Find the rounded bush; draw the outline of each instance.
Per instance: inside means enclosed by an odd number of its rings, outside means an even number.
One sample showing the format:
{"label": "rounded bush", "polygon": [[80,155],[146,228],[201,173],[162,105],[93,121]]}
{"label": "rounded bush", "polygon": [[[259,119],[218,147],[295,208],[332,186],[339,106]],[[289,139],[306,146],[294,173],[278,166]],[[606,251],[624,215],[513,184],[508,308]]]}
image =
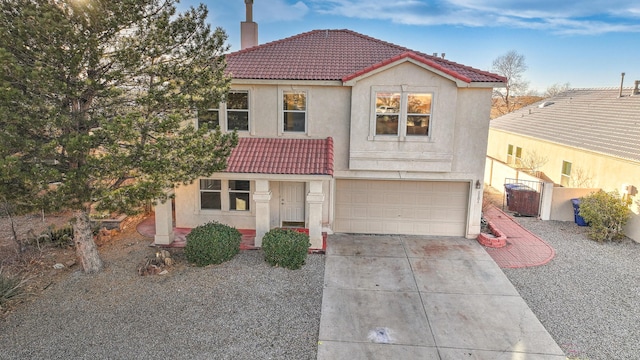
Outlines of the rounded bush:
{"label": "rounded bush", "polygon": [[579,210],[579,214],[589,225],[589,238],[600,242],[616,240],[624,237],[623,227],[630,218],[631,210],[628,208],[631,202],[628,198],[622,197],[617,191],[607,192],[601,190],[581,198]]}
{"label": "rounded bush", "polygon": [[198,266],[204,266],[212,264],[219,264],[232,259],[240,250],[241,235],[239,231],[232,227],[213,221],[195,228],[186,236],[187,242],[184,250],[185,256],[189,262],[193,263]]}
{"label": "rounded bush", "polygon": [[310,244],[308,235],[293,230],[281,229],[272,229],[263,237],[262,246],[266,261],[273,266],[280,266],[294,270],[300,268],[305,262]]}

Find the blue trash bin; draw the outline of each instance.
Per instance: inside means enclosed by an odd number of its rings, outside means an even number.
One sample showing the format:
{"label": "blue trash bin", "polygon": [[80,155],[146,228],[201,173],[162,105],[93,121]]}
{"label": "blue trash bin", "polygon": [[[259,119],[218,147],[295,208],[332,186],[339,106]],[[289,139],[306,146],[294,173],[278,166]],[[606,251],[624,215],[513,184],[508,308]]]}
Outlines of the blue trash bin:
{"label": "blue trash bin", "polygon": [[575,223],[579,226],[588,226],[588,224],[584,219],[584,218],[579,215],[580,199],[578,198],[573,198],[575,199],[571,199],[574,211],[574,219]]}

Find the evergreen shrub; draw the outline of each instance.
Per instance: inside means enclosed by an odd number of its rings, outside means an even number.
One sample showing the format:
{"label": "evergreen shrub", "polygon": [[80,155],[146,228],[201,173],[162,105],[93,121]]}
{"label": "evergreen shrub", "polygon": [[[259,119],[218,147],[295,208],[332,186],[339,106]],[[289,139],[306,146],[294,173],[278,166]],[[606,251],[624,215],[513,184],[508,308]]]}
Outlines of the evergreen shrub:
{"label": "evergreen shrub", "polygon": [[308,235],[293,230],[285,229],[272,229],[263,237],[262,246],[266,261],[273,266],[280,266],[294,270],[300,268],[305,262],[310,244]]}
{"label": "evergreen shrub", "polygon": [[213,221],[195,228],[186,236],[187,242],[184,251],[185,256],[189,262],[193,263],[198,266],[204,266],[212,264],[219,264],[232,259],[240,250],[241,235],[239,231],[232,227]]}

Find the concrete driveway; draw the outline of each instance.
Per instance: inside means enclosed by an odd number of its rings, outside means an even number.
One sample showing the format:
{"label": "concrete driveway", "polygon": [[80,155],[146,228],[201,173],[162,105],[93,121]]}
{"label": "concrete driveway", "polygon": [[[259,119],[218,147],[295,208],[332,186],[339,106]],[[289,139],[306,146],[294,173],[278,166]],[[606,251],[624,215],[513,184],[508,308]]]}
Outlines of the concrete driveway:
{"label": "concrete driveway", "polygon": [[335,234],[328,237],[321,321],[319,333],[318,360],[347,359],[351,360],[364,359],[528,359],[554,360],[565,359],[564,354],[486,251],[474,240],[452,237],[388,236]]}

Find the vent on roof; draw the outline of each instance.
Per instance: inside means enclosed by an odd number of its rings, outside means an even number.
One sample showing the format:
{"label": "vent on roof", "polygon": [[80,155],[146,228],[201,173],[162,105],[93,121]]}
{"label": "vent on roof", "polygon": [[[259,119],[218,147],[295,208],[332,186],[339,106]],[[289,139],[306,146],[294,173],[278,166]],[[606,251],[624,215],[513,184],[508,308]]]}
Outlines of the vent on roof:
{"label": "vent on roof", "polygon": [[547,107],[554,104],[554,102],[550,101],[546,101],[538,105],[538,108],[542,108]]}

